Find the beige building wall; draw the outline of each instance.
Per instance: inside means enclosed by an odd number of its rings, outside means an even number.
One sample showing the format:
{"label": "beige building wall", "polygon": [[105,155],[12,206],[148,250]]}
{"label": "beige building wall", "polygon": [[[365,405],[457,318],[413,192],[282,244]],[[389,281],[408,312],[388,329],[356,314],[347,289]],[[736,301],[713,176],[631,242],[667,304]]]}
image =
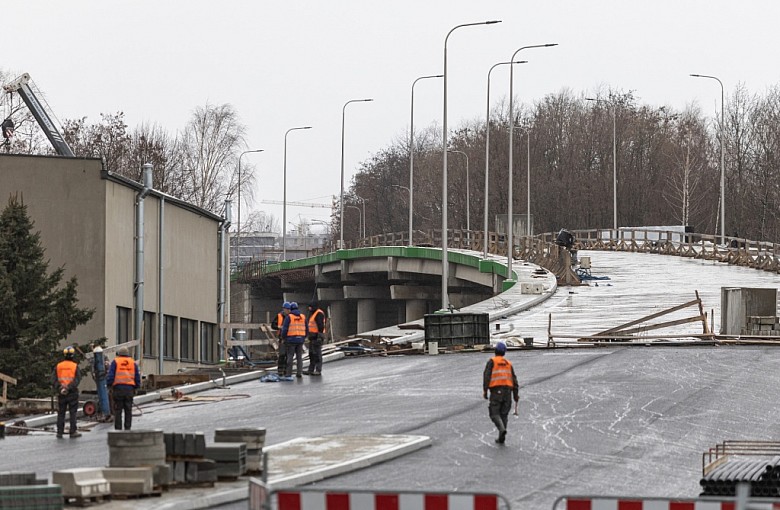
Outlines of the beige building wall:
{"label": "beige building wall", "polygon": [[[22,196],[51,263],[50,270],[64,265],[66,278],[76,275],[79,281],[78,294],[81,306],[95,308],[93,319],[72,334],[71,339],[80,343],[105,336],[109,346],[117,343],[117,306],[129,310],[130,338],[139,337],[133,330],[134,312],[136,199],[140,186],[125,179],[103,175],[101,160],[52,157],[11,156],[1,155],[0,160],[0,191],[5,199],[14,192]],[[214,331],[208,351],[216,354],[217,329],[219,218],[214,215],[153,191],[144,201],[144,310],[152,314],[154,324],[150,336],[143,340],[152,342],[152,354],[141,359],[143,374],[159,373],[160,314],[172,317],[174,328],[172,352],[166,352],[163,373],[174,373],[180,368],[198,365],[201,360],[201,333],[203,324]],[[184,319],[195,328],[191,354],[181,360],[180,330]],[[161,202],[163,206],[162,272],[160,270],[160,220]],[[161,277],[163,293],[161,304],[159,297]]]}

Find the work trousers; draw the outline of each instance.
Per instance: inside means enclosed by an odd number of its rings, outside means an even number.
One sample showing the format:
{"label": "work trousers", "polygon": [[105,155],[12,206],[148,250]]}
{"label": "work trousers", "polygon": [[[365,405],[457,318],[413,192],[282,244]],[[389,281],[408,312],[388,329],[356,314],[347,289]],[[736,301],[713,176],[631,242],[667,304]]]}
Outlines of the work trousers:
{"label": "work trousers", "polygon": [[287,361],[286,344],[280,340],[279,346],[277,367],[277,371],[280,376],[286,374]]}
{"label": "work trousers", "polygon": [[123,430],[123,424],[124,426],[124,430],[130,430],[132,423],[133,391],[132,389],[122,388],[113,388],[114,412],[115,430]]}
{"label": "work trousers", "polygon": [[65,419],[66,410],[69,414],[69,424],[70,428],[69,433],[73,434],[77,432],[77,416],[79,397],[79,392],[72,392],[66,395],[58,395],[57,435],[64,435]]}
{"label": "work trousers", "polygon": [[317,373],[318,375],[322,370],[322,352],[323,340],[320,334],[309,337],[309,366],[307,370],[309,374]]}
{"label": "work trousers", "polygon": [[303,343],[292,343],[285,340],[286,350],[287,365],[285,373],[288,377],[292,375],[293,365],[293,357],[296,357],[296,367],[297,369],[296,374],[301,376],[303,367]]}
{"label": "work trousers", "polygon": [[512,407],[512,387],[508,386],[498,386],[490,388],[489,406],[489,416],[497,428],[499,432],[505,432],[508,422],[508,416]]}

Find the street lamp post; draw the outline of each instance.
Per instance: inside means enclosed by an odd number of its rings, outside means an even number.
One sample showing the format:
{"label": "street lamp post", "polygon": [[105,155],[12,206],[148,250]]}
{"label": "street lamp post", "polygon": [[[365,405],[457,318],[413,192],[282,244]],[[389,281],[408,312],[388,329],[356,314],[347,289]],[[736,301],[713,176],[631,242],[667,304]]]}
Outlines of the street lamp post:
{"label": "street lamp post", "polygon": [[287,223],[286,219],[287,197],[287,185],[286,187],[287,179],[287,136],[291,131],[311,129],[311,126],[304,126],[300,127],[296,127],[288,129],[285,134],[284,145],[284,160],[283,183],[283,216],[282,225],[283,223],[282,248],[283,252],[282,256],[282,260],[286,260],[286,227]]}
{"label": "street lamp post", "polygon": [[237,237],[236,242],[236,256],[235,260],[237,266],[240,261],[241,221],[241,183],[242,179],[241,170],[241,158],[246,154],[263,152],[263,149],[257,149],[255,150],[249,150],[242,152],[239,156],[238,168],[237,211],[237,224],[236,233]]}
{"label": "street lamp post", "polygon": [[342,111],[341,147],[341,175],[340,182],[341,180],[340,197],[340,238],[339,249],[344,249],[344,213],[343,215],[344,207],[344,167],[345,123],[345,114],[346,108],[350,103],[361,102],[370,102],[374,100],[369,98],[367,99],[355,99],[347,101],[343,106]]}
{"label": "street lamp post", "polygon": [[697,74],[691,74],[690,76],[695,77],[706,78],[715,80],[720,84],[721,90],[721,113],[720,136],[720,201],[721,223],[721,244],[726,245],[725,211],[725,174],[724,155],[725,135],[724,131],[725,127],[725,95],[723,83],[720,79],[714,76]]}
{"label": "street lamp post", "polygon": [[[412,198],[412,194],[411,190],[412,189],[405,186],[395,184],[391,184],[391,187],[395,187],[396,188],[405,190],[408,193],[410,202],[411,202]],[[409,246],[413,246],[412,239],[412,232],[411,228],[410,228],[409,233]],[[410,218],[412,217],[411,215],[412,211],[410,206]],[[411,220],[410,222],[410,227],[411,227]]]}
{"label": "street lamp post", "polygon": [[413,247],[413,198],[414,154],[414,88],[417,82],[424,79],[439,78],[443,77],[443,75],[430,75],[419,77],[414,80],[411,89],[411,103],[410,126],[410,160],[409,183],[409,214],[408,227],[409,245]]}
{"label": "street lamp post", "polygon": [[[508,226],[507,245],[507,278],[514,281],[512,267],[514,247],[513,236],[513,140],[514,120],[513,97],[513,75],[514,65],[510,66],[510,97],[509,116],[510,122],[509,145],[509,161],[508,184],[508,216],[507,220]],[[532,45],[519,48],[513,54],[509,62],[514,62],[518,53],[525,49],[547,47],[557,46],[557,43],[547,43],[549,44]]]}
{"label": "street lamp post", "polygon": [[[616,112],[617,108],[614,104],[611,109],[612,110],[613,130],[613,229],[615,232],[614,236],[617,236],[618,223],[617,222],[617,170],[616,147]],[[593,98],[587,98],[585,100],[597,102],[605,102],[604,100]]]}
{"label": "street lamp post", "polygon": [[490,133],[490,84],[491,74],[494,69],[501,65],[507,65],[517,63],[527,63],[527,61],[517,61],[513,62],[502,62],[494,64],[489,70],[487,76],[486,126],[485,159],[485,174],[484,197],[484,243],[483,258],[487,258],[488,250],[489,222],[489,165]]}
{"label": "street lamp post", "polygon": [[465,157],[466,165],[466,191],[467,195],[466,206],[466,217],[467,215],[466,224],[466,229],[468,233],[470,230],[470,195],[469,172],[469,160],[468,156],[465,152],[458,150],[451,150],[451,149],[447,152],[460,154]]}
{"label": "street lamp post", "polygon": [[361,203],[362,207],[362,237],[365,238],[366,236],[366,222],[365,203],[369,199],[365,199],[355,194],[355,198]]}
{"label": "street lamp post", "polygon": [[461,24],[454,27],[447,33],[444,42],[443,67],[443,142],[442,153],[443,153],[442,190],[442,283],[441,287],[442,297],[442,309],[449,310],[448,286],[449,270],[448,263],[447,202],[447,147],[448,143],[447,120],[447,44],[449,36],[456,30],[463,27],[495,24],[501,22],[499,19],[475,23]]}

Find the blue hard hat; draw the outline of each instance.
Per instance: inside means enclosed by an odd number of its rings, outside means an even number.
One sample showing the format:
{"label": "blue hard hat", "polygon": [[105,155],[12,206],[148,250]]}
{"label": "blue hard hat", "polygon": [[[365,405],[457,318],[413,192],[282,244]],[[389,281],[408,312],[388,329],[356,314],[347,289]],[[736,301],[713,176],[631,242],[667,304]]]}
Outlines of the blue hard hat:
{"label": "blue hard hat", "polygon": [[495,352],[496,354],[500,354],[502,355],[506,353],[507,347],[506,349],[506,344],[503,342],[498,342],[495,346]]}
{"label": "blue hard hat", "polygon": [[294,310],[294,309],[298,309],[298,305],[297,302],[290,302],[290,308]]}
{"label": "blue hard hat", "polygon": [[282,306],[285,309],[290,309],[292,308],[291,303],[285,301]]}

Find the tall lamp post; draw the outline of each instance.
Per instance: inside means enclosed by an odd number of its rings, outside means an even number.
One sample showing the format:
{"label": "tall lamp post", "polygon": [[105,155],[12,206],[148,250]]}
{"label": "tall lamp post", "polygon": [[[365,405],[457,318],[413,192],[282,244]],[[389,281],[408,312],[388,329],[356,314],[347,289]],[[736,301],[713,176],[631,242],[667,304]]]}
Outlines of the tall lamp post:
{"label": "tall lamp post", "polygon": [[354,197],[361,203],[362,207],[362,237],[365,238],[366,236],[366,222],[365,203],[369,199],[365,199],[355,194]]}
{"label": "tall lamp post", "polygon": [[[613,205],[613,229],[615,232],[616,237],[617,235],[618,224],[617,221],[617,170],[616,147],[616,112],[617,108],[614,104],[611,109],[612,110],[613,130]],[[597,102],[607,102],[597,98],[587,98],[585,100]]]}
{"label": "tall lamp post", "polygon": [[242,180],[241,169],[241,158],[246,154],[263,152],[263,149],[257,149],[255,150],[248,150],[241,153],[239,157],[238,168],[238,187],[237,191],[238,195],[237,200],[237,224],[236,233],[237,237],[236,242],[236,255],[235,262],[237,267],[240,261],[241,221],[241,184]]}
{"label": "tall lamp post", "polygon": [[725,218],[725,176],[724,153],[725,137],[724,139],[725,119],[725,95],[723,83],[720,79],[714,76],[697,74],[690,74],[691,77],[707,78],[715,80],[720,84],[721,90],[721,113],[720,136],[720,201],[721,223],[721,244],[726,245],[725,235],[726,237]]}
{"label": "tall lamp post", "polygon": [[449,271],[448,262],[447,201],[447,152],[448,138],[447,115],[447,44],[449,36],[456,30],[464,27],[486,25],[501,23],[499,19],[475,23],[461,24],[454,27],[447,33],[444,43],[443,68],[443,142],[442,153],[443,153],[442,190],[442,283],[441,287],[442,297],[442,309],[449,310],[448,285]]}
{"label": "tall lamp post", "polygon": [[418,81],[425,79],[442,78],[444,75],[430,75],[428,76],[421,76],[414,80],[411,89],[411,103],[410,126],[410,160],[409,183],[409,214],[408,227],[409,245],[413,247],[413,203],[414,149],[414,88]]}
{"label": "tall lamp post", "polygon": [[465,152],[458,150],[453,150],[451,149],[447,152],[453,153],[460,154],[465,157],[466,165],[466,191],[467,195],[466,206],[466,217],[467,215],[466,228],[467,232],[471,231],[470,230],[470,195],[469,172],[469,160],[468,156]]}
{"label": "tall lamp post", "polygon": [[494,69],[501,65],[507,65],[517,63],[527,63],[527,61],[516,61],[514,62],[501,62],[493,65],[489,70],[487,76],[486,126],[485,159],[484,212],[484,243],[483,258],[487,258],[488,250],[489,222],[489,169],[490,129],[490,84],[491,74]]}
{"label": "tall lamp post", "polygon": [[[508,184],[508,216],[507,221],[508,225],[507,268],[507,278],[514,281],[512,267],[514,247],[513,242],[513,144],[514,117],[513,100],[513,87],[514,65],[510,66],[510,97],[509,116],[510,122],[509,145],[509,161]],[[513,54],[509,62],[514,62],[518,53],[525,49],[547,47],[557,46],[557,43],[547,43],[549,44],[531,45],[522,47],[516,50]]]}
{"label": "tall lamp post", "polygon": [[[411,202],[412,198],[412,194],[411,190],[412,189],[405,186],[395,184],[391,184],[391,188],[392,187],[405,190],[408,193],[410,202]],[[413,246],[412,239],[412,231],[411,226],[412,224],[410,220],[409,240],[409,246]],[[412,218],[412,209],[410,205],[410,210],[409,215],[410,213],[410,219]]]}
{"label": "tall lamp post", "polygon": [[287,199],[287,136],[291,131],[300,130],[306,130],[311,129],[311,126],[302,126],[288,129],[285,134],[284,143],[284,156],[283,189],[283,219],[282,223],[283,225],[282,248],[283,252],[282,257],[282,261],[286,260],[286,227],[287,223],[286,219]]}
{"label": "tall lamp post", "polygon": [[344,213],[343,215],[344,207],[344,162],[345,128],[345,114],[346,108],[349,104],[357,102],[370,102],[374,99],[368,98],[366,99],[355,99],[347,101],[343,106],[342,111],[341,147],[341,175],[340,179],[341,183],[340,192],[340,238],[339,249],[344,249]]}

